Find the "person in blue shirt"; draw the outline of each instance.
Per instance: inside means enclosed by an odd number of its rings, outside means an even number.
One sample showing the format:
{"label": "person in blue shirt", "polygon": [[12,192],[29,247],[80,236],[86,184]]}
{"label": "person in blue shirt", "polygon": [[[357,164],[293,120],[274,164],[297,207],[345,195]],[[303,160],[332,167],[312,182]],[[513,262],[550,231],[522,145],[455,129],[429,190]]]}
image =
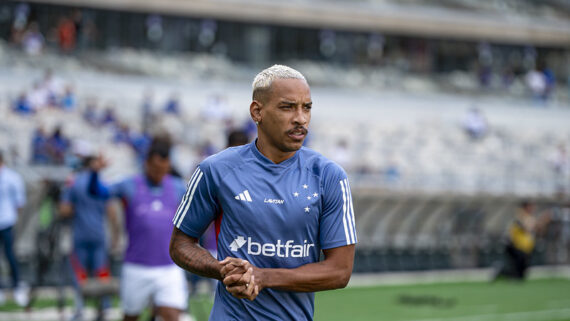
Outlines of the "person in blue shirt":
{"label": "person in blue shirt", "polygon": [[[202,161],[196,169],[187,186],[187,191],[176,212],[170,246],[171,258],[180,266],[193,273],[219,280],[211,313],[210,320],[312,320],[314,313],[314,292],[345,287],[351,276],[357,239],[351,193],[346,174],[340,166],[319,154],[303,146],[311,117],[312,101],[309,86],[303,75],[294,69],[276,64],[258,74],[253,83],[253,100],[250,106],[250,114],[258,129],[258,138],[250,144],[227,149]],[[216,224],[218,258],[212,257],[208,251],[198,245],[199,238],[212,220]]]}
{"label": "person in blue shirt", "polygon": [[[88,187],[90,176],[90,167],[95,158],[90,155],[81,155],[82,167],[67,183],[63,191],[59,207],[60,215],[64,218],[72,217],[73,245],[73,253],[70,259],[73,272],[73,282],[75,301],[75,311],[72,320],[81,320],[83,317],[84,299],[81,292],[81,286],[85,285],[89,277],[93,277],[99,282],[106,283],[110,282],[110,268],[108,260],[108,245],[106,239],[105,226],[108,216],[111,229],[111,248],[116,250],[119,233],[118,219],[114,211],[110,211],[106,200],[102,200],[93,196],[88,193]],[[104,319],[106,309],[110,307],[110,297],[106,296],[98,303],[98,319]]]}

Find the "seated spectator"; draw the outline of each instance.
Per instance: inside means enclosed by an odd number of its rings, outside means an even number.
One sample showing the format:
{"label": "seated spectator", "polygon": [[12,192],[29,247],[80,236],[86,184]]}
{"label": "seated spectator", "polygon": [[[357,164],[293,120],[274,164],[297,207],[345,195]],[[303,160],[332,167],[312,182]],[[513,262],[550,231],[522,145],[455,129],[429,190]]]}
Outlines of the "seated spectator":
{"label": "seated spectator", "polygon": [[47,94],[48,100],[47,104],[53,107],[59,106],[61,96],[64,92],[64,86],[63,82],[60,78],[55,76],[52,70],[49,68],[45,70],[44,75],[43,82],[42,80],[41,85]]}
{"label": "seated spectator", "polygon": [[35,56],[42,54],[45,45],[45,41],[44,37],[39,30],[38,24],[36,22],[32,22],[27,29],[23,35],[22,41],[22,45],[24,50],[28,55]]}
{"label": "seated spectator", "polygon": [[165,106],[164,112],[167,114],[179,115],[180,113],[180,106],[179,99],[178,95],[174,94],[173,94],[167,102]]}
{"label": "seated spectator", "polygon": [[400,179],[401,175],[401,173],[397,164],[393,161],[391,161],[385,169],[384,174],[385,178],[387,182],[395,183],[396,182]]}
{"label": "seated spectator", "polygon": [[112,106],[110,106],[106,108],[102,117],[100,121],[100,125],[116,124],[117,122],[117,118],[115,114],[114,109]]}
{"label": "seated spectator", "polygon": [[61,101],[61,108],[66,111],[72,111],[75,109],[76,105],[76,98],[72,88],[69,86],[67,86],[63,97]]}
{"label": "seated spectator", "polygon": [[84,121],[85,121],[92,126],[97,126],[98,124],[97,112],[96,101],[93,99],[89,99],[86,104],[85,109],[83,112],[82,117]]}
{"label": "seated spectator", "polygon": [[120,123],[115,129],[114,137],[113,138],[113,142],[116,144],[122,144],[120,143],[130,144],[131,142],[130,136],[131,136],[130,130],[129,126],[125,123]]}
{"label": "seated spectator", "polygon": [[468,111],[463,123],[463,127],[466,132],[471,139],[476,140],[483,138],[486,134],[488,129],[487,121],[478,108],[473,108]]}
{"label": "seated spectator", "polygon": [[60,126],[55,128],[53,134],[49,138],[47,142],[47,148],[51,159],[51,163],[57,165],[64,165],[65,157],[70,146],[69,140],[63,135],[62,130]]}
{"label": "seated spectator", "polygon": [[34,132],[32,139],[32,151],[31,164],[47,164],[51,163],[47,145],[48,138],[43,127],[38,127]]}
{"label": "seated spectator", "polygon": [[547,88],[547,80],[545,75],[541,72],[535,69],[533,69],[526,74],[525,79],[526,84],[530,90],[533,98],[536,102],[540,103],[544,102]]}
{"label": "seated spectator", "polygon": [[25,92],[22,92],[14,102],[13,109],[14,112],[25,115],[31,114],[35,113],[27,98]]}
{"label": "seated spectator", "polygon": [[32,89],[28,94],[27,99],[31,107],[34,111],[38,111],[42,109],[48,105],[49,99],[49,95],[48,91],[44,88],[40,82],[35,82]]}

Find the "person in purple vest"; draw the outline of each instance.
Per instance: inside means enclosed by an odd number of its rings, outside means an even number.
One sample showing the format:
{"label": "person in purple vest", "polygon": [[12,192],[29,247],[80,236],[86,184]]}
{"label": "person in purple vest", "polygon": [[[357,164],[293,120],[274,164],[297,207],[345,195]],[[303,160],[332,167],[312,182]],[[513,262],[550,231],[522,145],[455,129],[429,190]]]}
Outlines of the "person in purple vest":
{"label": "person in purple vest", "polygon": [[169,244],[173,217],[185,191],[185,185],[182,180],[170,175],[169,142],[155,139],[150,146],[144,165],[144,172],[107,187],[99,181],[98,172],[107,165],[101,156],[93,163],[88,192],[101,198],[120,198],[125,206],[125,224],[128,242],[121,273],[120,296],[124,313],[124,320],[136,320],[150,301],[153,305],[154,311],[165,321],[178,320],[182,312],[186,310],[188,302],[188,291],[184,271],[175,265],[169,255]]}

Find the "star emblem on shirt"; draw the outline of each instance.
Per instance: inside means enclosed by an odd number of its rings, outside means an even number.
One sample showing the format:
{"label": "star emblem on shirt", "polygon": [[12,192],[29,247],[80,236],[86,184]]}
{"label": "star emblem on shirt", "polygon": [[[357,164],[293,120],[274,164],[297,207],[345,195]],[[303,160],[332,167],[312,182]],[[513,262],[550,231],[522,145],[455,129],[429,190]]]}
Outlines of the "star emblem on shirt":
{"label": "star emblem on shirt", "polygon": [[303,186],[304,189],[307,189],[308,187],[307,183],[306,185],[305,183]]}
{"label": "star emblem on shirt", "polygon": [[318,197],[318,193],[314,193],[313,196],[313,197],[317,198],[315,197]]}
{"label": "star emblem on shirt", "polygon": [[310,200],[311,200],[311,196],[307,196],[307,199]]}
{"label": "star emblem on shirt", "polygon": [[294,197],[298,197],[299,195],[299,193],[298,192],[294,192],[293,195]]}
{"label": "star emblem on shirt", "polygon": [[309,207],[305,207],[304,209],[307,214],[310,210],[310,208]]}

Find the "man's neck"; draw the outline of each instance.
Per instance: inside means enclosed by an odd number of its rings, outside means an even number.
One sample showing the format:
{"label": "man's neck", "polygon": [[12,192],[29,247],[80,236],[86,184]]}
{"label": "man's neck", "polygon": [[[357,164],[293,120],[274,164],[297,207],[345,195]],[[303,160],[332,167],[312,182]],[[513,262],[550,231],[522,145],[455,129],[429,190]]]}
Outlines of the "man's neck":
{"label": "man's neck", "polygon": [[258,137],[255,143],[258,150],[263,155],[276,164],[278,164],[294,156],[296,152],[283,152],[274,147],[269,144],[264,143],[263,140]]}

